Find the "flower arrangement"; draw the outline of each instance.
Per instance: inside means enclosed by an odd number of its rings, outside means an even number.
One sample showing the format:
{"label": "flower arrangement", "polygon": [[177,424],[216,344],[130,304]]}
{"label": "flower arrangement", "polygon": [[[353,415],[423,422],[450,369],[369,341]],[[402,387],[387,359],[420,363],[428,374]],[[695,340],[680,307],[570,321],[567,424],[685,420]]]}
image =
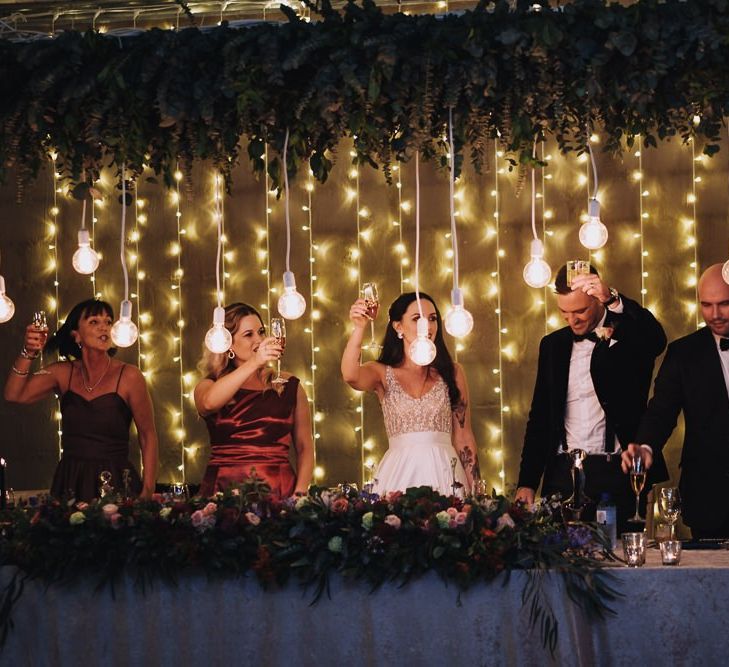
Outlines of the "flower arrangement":
{"label": "flower arrangement", "polygon": [[557,626],[539,586],[540,574],[552,569],[565,578],[570,596],[591,616],[602,617],[617,594],[611,585],[602,535],[592,526],[583,523],[566,526],[555,518],[549,503],[528,507],[500,496],[462,499],[442,496],[428,487],[414,488],[380,497],[348,488],[337,491],[314,487],[307,496],[279,501],[270,497],[267,485],[254,479],[210,499],[175,501],[156,495],[151,501],[106,499],[91,503],[64,503],[49,499],[36,508],[19,507],[1,514],[0,565],[14,565],[18,570],[0,598],[0,642],[10,628],[12,607],[26,579],[39,579],[48,585],[93,577],[99,585],[112,585],[124,573],[130,573],[142,587],[158,579],[173,584],[184,573],[204,572],[211,576],[238,577],[253,574],[264,588],[273,588],[294,580],[312,588],[314,603],[328,590],[329,576],[336,574],[365,582],[373,591],[389,580],[401,585],[430,571],[464,590],[480,582],[489,582],[503,572],[526,569],[531,575],[523,596],[533,626],[538,626],[543,643],[553,651],[557,641]]}

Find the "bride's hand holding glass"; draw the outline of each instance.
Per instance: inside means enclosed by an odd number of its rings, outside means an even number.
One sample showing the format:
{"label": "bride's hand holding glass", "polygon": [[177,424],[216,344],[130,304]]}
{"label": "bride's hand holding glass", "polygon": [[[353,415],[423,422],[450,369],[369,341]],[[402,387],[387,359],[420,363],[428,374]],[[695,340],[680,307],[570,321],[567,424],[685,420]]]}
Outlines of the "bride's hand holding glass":
{"label": "bride's hand holding glass", "polygon": [[356,329],[365,330],[370,320],[367,313],[367,306],[366,302],[363,298],[359,298],[351,305],[349,315],[350,320],[354,325]]}
{"label": "bride's hand holding glass", "polygon": [[279,360],[283,353],[283,347],[277,340],[275,337],[266,337],[261,342],[255,352],[255,360],[259,367],[263,367],[272,362],[275,362]]}

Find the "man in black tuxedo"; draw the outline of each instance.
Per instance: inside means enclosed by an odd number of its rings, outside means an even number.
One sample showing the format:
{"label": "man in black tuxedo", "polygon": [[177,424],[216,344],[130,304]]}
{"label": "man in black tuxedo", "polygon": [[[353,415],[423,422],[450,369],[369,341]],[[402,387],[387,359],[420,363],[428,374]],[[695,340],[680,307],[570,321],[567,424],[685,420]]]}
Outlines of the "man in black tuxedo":
{"label": "man in black tuxedo", "polygon": [[[565,265],[557,274],[555,284],[558,306],[567,326],[542,338],[534,394],[525,434],[516,500],[532,503],[543,476],[542,497],[560,493],[564,499],[572,493],[571,465],[568,450],[580,449],[588,453],[583,463],[586,483],[585,492],[595,503],[603,492],[610,493],[617,507],[618,530],[622,531],[635,508],[635,498],[621,469],[621,451],[634,441],[638,424],[646,406],[655,360],[665,347],[666,338],[662,327],[650,312],[603,282],[592,266],[590,275],[578,275],[568,286]],[[667,471],[659,449],[653,458],[653,482],[667,479]]]}
{"label": "man in black tuxedo", "polygon": [[[684,411],[685,433],[680,463],[681,473],[679,486],[683,505],[683,520],[691,528],[694,539],[729,538],[729,401],[729,286],[722,278],[722,264],[714,264],[703,273],[698,284],[699,299],[706,326],[671,343],[656,378],[654,392],[634,438],[634,443],[644,443],[652,447],[657,456],[676,425],[679,412]],[[639,445],[633,445],[625,455],[624,470],[628,469],[632,454]]]}

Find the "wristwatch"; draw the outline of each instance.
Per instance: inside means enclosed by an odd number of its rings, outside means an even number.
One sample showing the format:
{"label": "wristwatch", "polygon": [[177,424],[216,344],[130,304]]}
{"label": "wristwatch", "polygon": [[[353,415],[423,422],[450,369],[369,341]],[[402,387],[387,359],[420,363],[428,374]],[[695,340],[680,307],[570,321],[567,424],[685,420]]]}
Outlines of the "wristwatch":
{"label": "wristwatch", "polygon": [[603,302],[602,306],[608,307],[613,304],[617,302],[620,298],[619,293],[615,288],[611,287],[609,289],[610,297],[607,301]]}

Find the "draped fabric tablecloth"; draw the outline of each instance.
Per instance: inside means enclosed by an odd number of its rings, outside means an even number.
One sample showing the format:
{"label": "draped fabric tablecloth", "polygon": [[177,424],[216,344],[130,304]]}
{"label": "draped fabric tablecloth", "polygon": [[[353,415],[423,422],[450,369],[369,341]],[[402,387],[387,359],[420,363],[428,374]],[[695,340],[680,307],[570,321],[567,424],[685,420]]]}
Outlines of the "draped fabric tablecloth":
{"label": "draped fabric tablecloth", "polygon": [[[203,576],[184,577],[176,588],[157,584],[143,594],[128,578],[119,582],[113,599],[108,589],[95,593],[92,585],[47,588],[35,582],[28,583],[13,613],[14,627],[0,656],[0,664],[38,667],[48,665],[239,665],[448,665],[616,665],[639,664],[696,665],[726,664],[729,659],[729,551],[684,552],[680,567],[661,567],[658,553],[650,551],[647,567],[614,569],[623,598],[613,605],[618,614],[603,622],[590,623],[565,593],[560,577],[550,574],[544,585],[559,622],[559,642],[554,659],[543,649],[535,632],[530,632],[521,599],[525,573],[514,573],[505,586],[503,580],[474,587],[458,599],[457,590],[431,575],[399,589],[389,585],[370,595],[365,585],[333,579],[330,596],[311,606],[312,593],[291,585],[282,590],[263,591],[253,579],[210,581]],[[11,571],[0,571],[0,581],[6,582]]]}

